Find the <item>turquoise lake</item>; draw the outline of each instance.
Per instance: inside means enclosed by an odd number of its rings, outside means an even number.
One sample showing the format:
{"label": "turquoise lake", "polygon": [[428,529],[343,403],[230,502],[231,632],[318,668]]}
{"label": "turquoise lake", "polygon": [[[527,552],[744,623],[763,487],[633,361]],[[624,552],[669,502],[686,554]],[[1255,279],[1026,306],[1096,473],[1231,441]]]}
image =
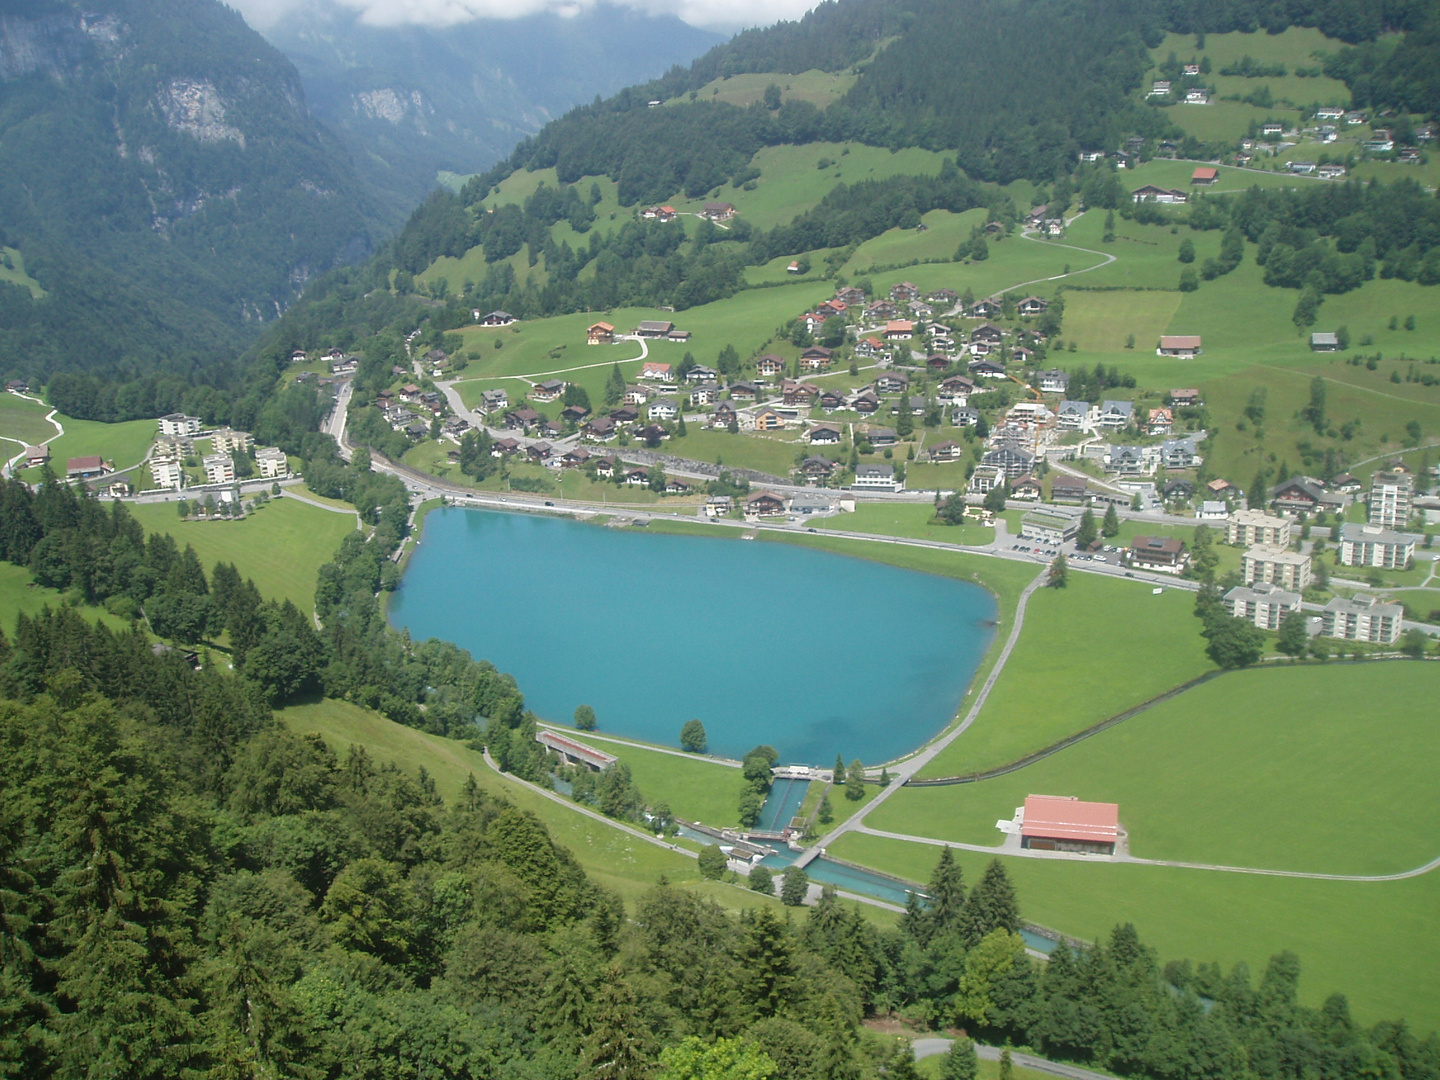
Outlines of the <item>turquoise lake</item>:
{"label": "turquoise lake", "polygon": [[597,526],[553,517],[449,508],[433,512],[390,609],[392,622],[418,639],[434,637],[454,642],[516,677],[529,708],[545,720],[568,725],[578,704],[592,705],[600,731],[675,746],[683,723],[697,717],[705,724],[711,753],[737,757],[761,742],[775,746],[783,763],[833,764],[837,754],[875,764],[921,746],[950,722],[994,633],[995,599],[977,585],[782,543],[682,536]]}

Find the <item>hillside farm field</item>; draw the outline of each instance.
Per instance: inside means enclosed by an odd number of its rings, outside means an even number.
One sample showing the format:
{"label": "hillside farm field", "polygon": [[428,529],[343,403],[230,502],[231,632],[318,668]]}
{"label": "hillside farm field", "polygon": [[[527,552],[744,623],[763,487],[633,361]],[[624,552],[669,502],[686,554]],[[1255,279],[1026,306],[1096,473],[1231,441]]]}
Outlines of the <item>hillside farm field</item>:
{"label": "hillside farm field", "polygon": [[[57,419],[65,429],[65,434],[49,444],[52,466],[57,473],[63,475],[66,458],[97,455],[123,470],[142,463],[157,431],[156,421],[152,420],[138,420],[112,424],[74,419],[57,414]],[[30,483],[36,483],[41,477],[41,468],[19,470],[18,476]]]}
{"label": "hillside farm field", "polygon": [[234,563],[243,578],[253,578],[264,600],[291,601],[304,612],[312,611],[319,567],[332,558],[342,539],[357,527],[354,512],[336,513],[283,497],[270,502],[242,520],[180,521],[174,503],[132,504],[129,510],[148,532],[169,533],[181,547],[192,544],[208,575],[218,561]]}
{"label": "hillside farm field", "polygon": [[867,820],[876,828],[974,844],[999,844],[995,821],[1008,818],[1029,793],[1069,794],[1096,801],[1117,802],[1134,857],[1340,874],[1390,874],[1416,868],[1440,853],[1440,792],[1432,782],[1440,741],[1426,703],[1440,686],[1438,666],[1404,661],[1310,667],[1273,667],[1225,674],[1019,771],[973,784],[901,790]]}
{"label": "hillside farm field", "polygon": [[[0,394],[0,437],[27,445],[36,445],[56,436],[56,427],[44,417],[49,411],[48,406],[9,393]],[[8,447],[0,451],[0,455],[7,459],[21,448]]]}

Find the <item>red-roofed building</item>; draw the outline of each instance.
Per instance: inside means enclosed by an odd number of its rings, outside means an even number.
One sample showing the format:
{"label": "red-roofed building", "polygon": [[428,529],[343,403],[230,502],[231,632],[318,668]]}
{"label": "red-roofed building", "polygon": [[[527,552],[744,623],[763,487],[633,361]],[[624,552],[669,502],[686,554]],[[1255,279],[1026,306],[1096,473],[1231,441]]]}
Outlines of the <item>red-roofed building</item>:
{"label": "red-roofed building", "polygon": [[1028,795],[1025,801],[1021,831],[1022,847],[1038,850],[1063,851],[1103,854],[1113,854],[1119,837],[1118,804],[1087,802],[1068,796]]}
{"label": "red-roofed building", "polygon": [[542,729],[535,735],[536,741],[548,749],[558,754],[570,763],[584,765],[595,771],[600,771],[616,762],[615,757],[575,740],[551,731]]}
{"label": "red-roofed building", "polygon": [[1191,180],[1191,185],[1210,185],[1215,183],[1218,179],[1218,169],[1214,167],[1206,167],[1202,166],[1194,169]]}
{"label": "red-roofed building", "polygon": [[1171,336],[1162,336],[1157,351],[1157,355],[1192,358],[1201,354],[1202,338],[1197,335],[1175,335]]}

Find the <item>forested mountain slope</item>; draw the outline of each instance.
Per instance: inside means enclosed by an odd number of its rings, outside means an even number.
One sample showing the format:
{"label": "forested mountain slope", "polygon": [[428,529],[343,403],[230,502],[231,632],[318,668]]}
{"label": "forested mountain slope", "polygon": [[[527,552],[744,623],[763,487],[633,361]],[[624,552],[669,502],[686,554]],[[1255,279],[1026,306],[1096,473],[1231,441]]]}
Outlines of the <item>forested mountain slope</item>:
{"label": "forested mountain slope", "polygon": [[301,6],[261,32],[297,66],[313,113],[344,142],[362,178],[382,195],[386,221],[396,228],[434,186],[439,170],[465,174],[482,171],[510,153],[516,142],[575,105],[658,74],[673,63],[689,61],[721,40],[718,35],[692,27],[671,16],[652,16],[603,4],[569,16],[542,13],[515,19],[479,19],[438,29],[420,25],[375,27],[364,23],[355,11],[330,3]]}
{"label": "forested mountain slope", "polygon": [[311,119],[295,69],[219,0],[98,0],[83,5],[62,0],[18,0],[0,9],[0,245],[21,250],[26,269],[45,293],[0,285],[0,361],[7,375],[98,369],[122,377],[158,367],[189,373],[241,350],[263,321],[276,318],[309,278],[370,253],[375,226],[345,151]]}

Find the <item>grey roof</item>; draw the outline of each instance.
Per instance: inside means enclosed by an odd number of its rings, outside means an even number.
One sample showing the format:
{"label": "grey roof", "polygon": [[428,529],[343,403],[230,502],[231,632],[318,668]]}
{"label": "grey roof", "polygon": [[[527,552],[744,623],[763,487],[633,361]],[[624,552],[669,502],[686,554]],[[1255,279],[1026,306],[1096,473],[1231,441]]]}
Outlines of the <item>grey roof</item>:
{"label": "grey roof", "polygon": [[1403,615],[1403,608],[1401,604],[1376,602],[1373,598],[1368,600],[1347,598],[1336,596],[1325,605],[1324,611],[1345,614],[1368,614],[1400,619]]}
{"label": "grey roof", "polygon": [[1300,595],[1283,589],[1271,583],[1257,582],[1250,586],[1236,586],[1225,594],[1224,598],[1228,603],[1239,599],[1248,602],[1267,602],[1293,608],[1299,608],[1302,599]]}
{"label": "grey roof", "polygon": [[890,465],[874,464],[859,464],[856,468],[856,477],[880,477],[893,478],[894,472],[894,467]]}
{"label": "grey roof", "polygon": [[1089,402],[1082,401],[1064,400],[1059,405],[1057,411],[1057,416],[1072,415],[1087,416],[1091,407]]}
{"label": "grey roof", "polygon": [[1132,401],[1124,400],[1104,400],[1102,403],[1102,413],[1111,413],[1119,415],[1129,416],[1133,415],[1134,406]]}
{"label": "grey roof", "polygon": [[1387,545],[1403,545],[1416,543],[1421,540],[1421,536],[1384,529],[1380,527],[1361,523],[1346,523],[1341,526],[1341,540],[1353,543],[1371,543]]}

